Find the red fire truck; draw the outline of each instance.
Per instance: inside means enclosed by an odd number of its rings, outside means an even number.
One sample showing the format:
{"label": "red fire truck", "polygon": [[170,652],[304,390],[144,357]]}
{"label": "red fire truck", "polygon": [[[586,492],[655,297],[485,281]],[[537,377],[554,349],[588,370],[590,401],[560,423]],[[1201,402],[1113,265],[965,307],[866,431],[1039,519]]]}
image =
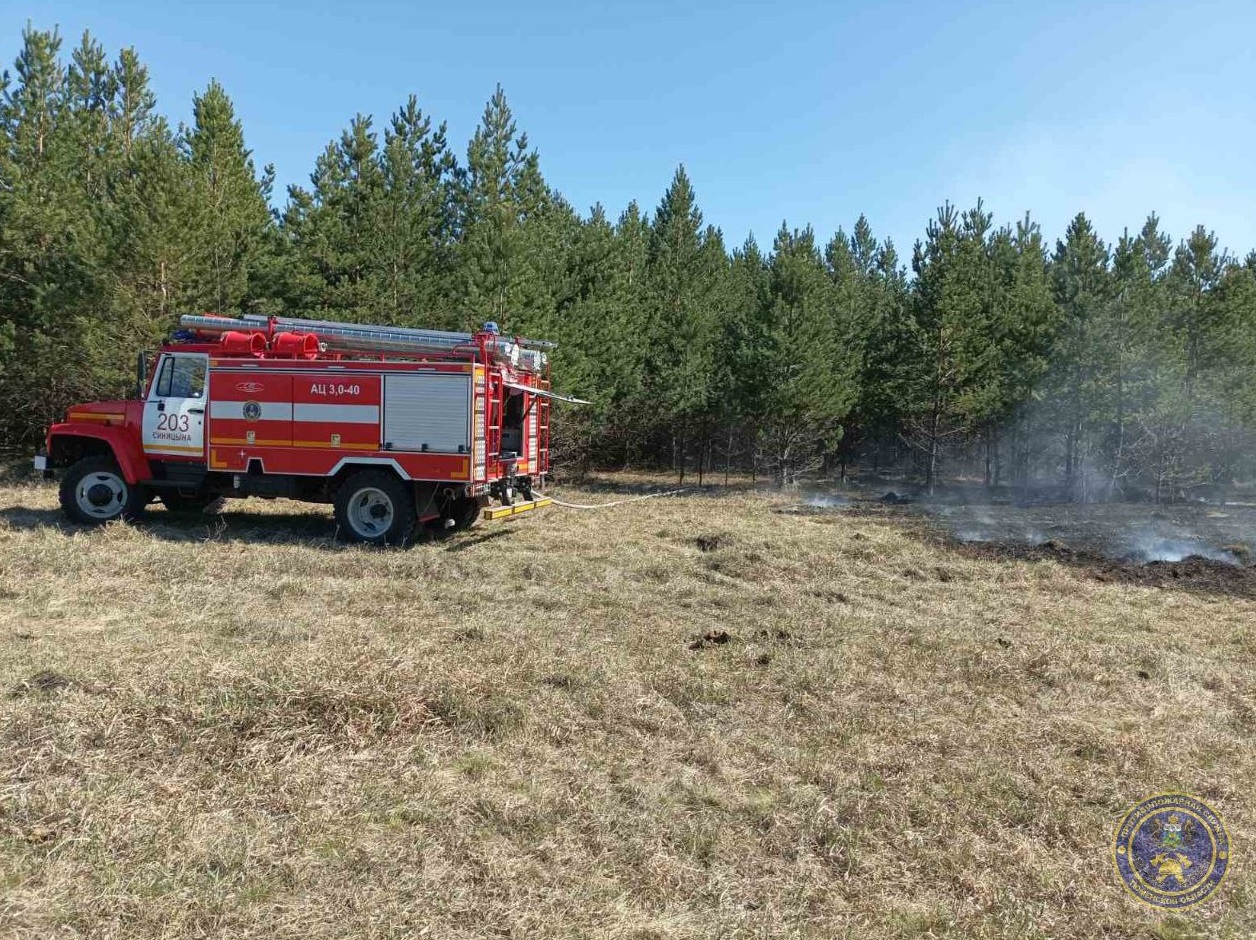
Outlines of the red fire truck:
{"label": "red fire truck", "polygon": [[139,517],[154,498],[173,511],[198,511],[222,497],[278,497],[333,504],[340,537],[373,544],[405,544],[421,529],[437,535],[467,528],[482,514],[490,519],[525,512],[550,504],[538,492],[549,470],[550,400],[547,342],[501,336],[494,323],[473,334],[270,317],[228,317],[183,316],[180,332],[151,359],[141,355],[136,400],[103,401],[71,407],[64,422],[52,426],[35,465],[48,476],[61,469],[60,502],[69,518],[89,525]]}

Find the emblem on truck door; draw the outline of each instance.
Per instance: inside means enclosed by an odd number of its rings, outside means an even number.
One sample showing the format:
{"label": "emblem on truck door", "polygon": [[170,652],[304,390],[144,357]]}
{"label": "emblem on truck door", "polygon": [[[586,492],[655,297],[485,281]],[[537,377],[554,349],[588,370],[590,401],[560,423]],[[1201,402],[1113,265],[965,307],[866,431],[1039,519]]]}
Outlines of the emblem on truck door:
{"label": "emblem on truck door", "polygon": [[246,421],[256,421],[260,419],[262,411],[260,403],[255,400],[249,400],[244,403],[242,411],[243,417]]}
{"label": "emblem on truck door", "polygon": [[235,389],[240,392],[247,394],[254,394],[263,390],[264,384],[254,381],[248,381],[242,382],[236,384]]}

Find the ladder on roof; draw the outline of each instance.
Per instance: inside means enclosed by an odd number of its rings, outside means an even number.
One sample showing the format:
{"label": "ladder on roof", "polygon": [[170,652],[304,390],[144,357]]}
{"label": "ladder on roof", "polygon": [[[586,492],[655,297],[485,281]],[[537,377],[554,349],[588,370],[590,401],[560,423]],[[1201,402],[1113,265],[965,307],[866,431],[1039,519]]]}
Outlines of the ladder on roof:
{"label": "ladder on roof", "polygon": [[272,327],[287,331],[312,333],[331,350],[371,353],[394,353],[413,356],[425,355],[476,354],[482,342],[485,350],[496,361],[540,372],[548,360],[543,350],[556,348],[551,341],[504,337],[490,332],[478,334],[282,317],[247,315],[239,318],[187,315],[180,318],[181,327],[203,333],[218,334],[234,331],[270,331]]}

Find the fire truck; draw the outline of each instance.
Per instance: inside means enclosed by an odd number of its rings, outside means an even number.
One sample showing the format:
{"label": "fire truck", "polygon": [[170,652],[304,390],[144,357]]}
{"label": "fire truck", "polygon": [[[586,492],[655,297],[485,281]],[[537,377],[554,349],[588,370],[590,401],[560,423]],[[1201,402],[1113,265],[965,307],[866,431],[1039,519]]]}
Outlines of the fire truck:
{"label": "fire truck", "polygon": [[139,356],[136,400],[101,401],[71,407],[64,422],[52,425],[34,465],[48,477],[61,470],[60,503],[71,520],[88,524],[137,519],[155,499],[174,512],[200,511],[223,497],[286,498],[334,505],[337,533],[346,540],[376,544],[405,544],[422,531],[438,536],[470,527],[481,515],[492,520],[541,508],[551,501],[539,493],[549,469],[551,401],[565,398],[550,391],[548,341],[503,336],[492,323],[472,334],[277,317],[182,316],[178,333],[153,356]]}

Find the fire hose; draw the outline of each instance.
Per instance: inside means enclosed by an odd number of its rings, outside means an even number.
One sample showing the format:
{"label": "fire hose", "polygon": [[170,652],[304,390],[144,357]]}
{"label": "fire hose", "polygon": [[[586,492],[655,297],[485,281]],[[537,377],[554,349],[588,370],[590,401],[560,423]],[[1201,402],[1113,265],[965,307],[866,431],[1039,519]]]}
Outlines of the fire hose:
{"label": "fire hose", "polygon": [[[653,493],[616,500],[601,504],[581,504],[566,502],[553,497],[549,497],[555,505],[565,508],[581,510],[590,510],[603,509],[652,498],[671,496],[686,492],[688,488],[683,488],[670,491]],[[538,492],[538,496],[546,495]]]}

